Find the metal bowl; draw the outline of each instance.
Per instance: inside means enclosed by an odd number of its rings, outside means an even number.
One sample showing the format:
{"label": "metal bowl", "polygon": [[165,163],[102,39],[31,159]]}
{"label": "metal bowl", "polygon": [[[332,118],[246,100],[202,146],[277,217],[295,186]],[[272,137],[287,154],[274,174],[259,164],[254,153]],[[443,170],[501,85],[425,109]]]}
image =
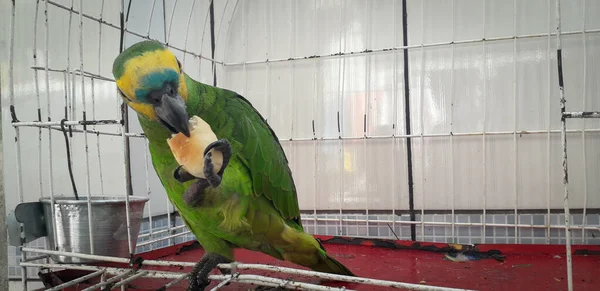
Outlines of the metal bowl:
{"label": "metal bowl", "polygon": [[[50,196],[39,199],[43,206],[44,216],[49,245],[52,250],[97,255],[123,257],[130,257],[129,251],[126,212],[126,203],[125,196],[115,196],[111,197],[99,196],[91,196],[91,211],[93,252],[91,251],[87,197],[80,197],[78,201],[74,197],[54,196],[54,211],[52,211]],[[130,230],[133,252],[135,250],[145,204],[150,198],[144,197],[129,196],[130,214]],[[96,260],[77,258],[62,255],[51,258],[58,263],[86,263],[99,262]],[[54,222],[51,213],[54,212]]]}

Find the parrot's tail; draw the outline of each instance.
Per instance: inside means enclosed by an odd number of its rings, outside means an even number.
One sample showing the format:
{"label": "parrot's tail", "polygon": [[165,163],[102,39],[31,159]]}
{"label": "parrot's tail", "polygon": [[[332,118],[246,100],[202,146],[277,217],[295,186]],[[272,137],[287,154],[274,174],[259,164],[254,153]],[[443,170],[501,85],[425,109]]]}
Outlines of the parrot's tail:
{"label": "parrot's tail", "polygon": [[309,268],[315,271],[350,276],[356,276],[348,268],[328,254],[325,249],[319,241],[311,235],[298,230],[287,227],[282,233],[284,241],[285,241],[287,250],[281,254],[283,259]]}
{"label": "parrot's tail", "polygon": [[341,263],[323,251],[322,257],[316,265],[311,266],[312,269],[319,272],[333,273],[335,274],[351,276],[355,276],[356,275],[345,266]]}

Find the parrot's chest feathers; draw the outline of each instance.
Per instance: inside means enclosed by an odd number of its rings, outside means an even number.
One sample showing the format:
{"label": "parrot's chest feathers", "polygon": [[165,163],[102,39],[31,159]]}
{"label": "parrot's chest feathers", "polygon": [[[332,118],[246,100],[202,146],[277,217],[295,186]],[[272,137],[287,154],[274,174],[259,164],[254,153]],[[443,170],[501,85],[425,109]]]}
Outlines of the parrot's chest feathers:
{"label": "parrot's chest feathers", "polygon": [[[191,131],[189,138],[181,133],[176,134],[166,140],[177,162],[189,173],[198,178],[205,178],[204,171],[204,152],[206,147],[217,140],[215,133],[211,129],[210,125],[198,116],[192,116],[189,121]],[[217,150],[211,148],[212,160],[214,167],[213,171],[216,173],[221,169],[223,162],[223,153]]]}

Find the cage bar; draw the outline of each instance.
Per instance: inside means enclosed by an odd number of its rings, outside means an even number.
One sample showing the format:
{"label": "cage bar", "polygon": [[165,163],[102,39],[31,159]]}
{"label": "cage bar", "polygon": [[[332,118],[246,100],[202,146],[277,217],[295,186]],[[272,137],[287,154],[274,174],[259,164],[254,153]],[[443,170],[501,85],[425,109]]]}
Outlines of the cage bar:
{"label": "cage bar", "polygon": [[[223,62],[215,60],[193,52],[185,50],[176,46],[171,45],[156,39],[154,39],[136,32],[132,31],[128,29],[123,30],[128,33],[139,37],[144,39],[151,40],[158,42],[168,47],[181,52],[189,54],[193,56],[202,58],[209,61],[220,64],[221,64],[222,66]],[[96,18],[85,13],[83,13],[83,17],[103,24],[109,27],[120,30],[122,29],[119,26],[108,22],[102,19]],[[72,13],[78,13],[80,12],[72,8],[67,7],[61,4],[51,0],[46,0],[50,4],[54,6],[68,11]]]}
{"label": "cage bar", "polygon": [[[551,106],[552,102],[551,93],[551,63],[550,59],[551,47],[551,34],[552,32],[550,28],[548,28],[547,39],[547,49],[546,53],[547,63],[547,82],[548,86],[547,101],[547,120],[546,151],[547,169],[546,173],[547,177],[547,207],[546,222],[547,226],[546,235],[546,243],[550,244],[551,218],[551,171],[552,167],[551,160],[551,112]],[[547,19],[548,23],[551,23],[551,0],[547,0]]]}
{"label": "cage bar", "polygon": [[95,277],[102,275],[106,272],[106,269],[103,269],[99,270],[89,274],[70,281],[56,286],[52,288],[47,289],[46,291],[57,291],[62,290],[65,288],[67,288]]}
{"label": "cage bar", "polygon": [[[87,206],[88,218],[88,228],[90,248],[90,251],[93,255],[94,249],[93,233],[92,229],[93,221],[91,201],[90,169],[89,166],[89,151],[87,127],[84,124],[83,129],[85,152],[85,159],[86,169],[85,173],[86,177]],[[80,7],[79,18],[79,39],[80,71],[84,73],[84,58],[83,35],[83,19],[82,15],[83,7],[83,0],[80,0],[79,3]],[[85,122],[86,117],[87,107],[87,103],[85,91],[85,80],[83,74],[81,74],[81,90],[83,113],[83,118]],[[75,95],[73,95],[73,100],[75,100]]]}
{"label": "cage bar", "polygon": [[[586,19],[585,15],[586,7],[586,0],[582,0],[582,34],[583,60],[583,72],[582,95],[582,108],[586,109],[587,87],[587,46],[587,39],[586,41],[587,36],[585,32],[586,26]],[[584,197],[583,206],[582,225],[585,227],[587,219],[588,191],[587,178],[587,166],[584,161],[582,166],[583,170],[583,191]],[[586,135],[585,131],[586,123],[586,119],[583,119],[582,122],[581,139],[582,145],[582,160],[587,162],[586,139]],[[582,230],[581,238],[584,245],[586,242],[586,232]]]}
{"label": "cage bar", "polygon": [[566,118],[600,118],[600,111],[591,111],[587,112],[583,111],[585,112],[563,112],[563,117]]}
{"label": "cage bar", "polygon": [[563,152],[562,157],[563,171],[564,201],[565,240],[567,273],[568,291],[573,291],[572,257],[571,248],[570,210],[569,205],[568,177],[567,156],[567,145],[566,122],[566,110],[565,105],[566,101],[564,93],[564,89],[562,65],[562,50],[561,27],[561,21],[560,0],[556,0],[556,39],[557,57],[558,79],[560,101],[561,119],[561,128],[562,148]]}
{"label": "cage bar", "polygon": [[[340,275],[291,268],[257,264],[243,264],[235,262],[228,264],[219,264],[218,268],[242,270],[263,270],[294,275],[299,275],[339,281],[357,283],[395,288],[408,288],[414,290],[429,290],[450,291],[467,290],[462,289],[443,287],[430,286],[422,284],[415,284]],[[349,290],[344,288],[342,289],[305,283],[279,279],[256,275],[246,274],[239,274],[231,280],[235,282],[265,282],[277,284],[281,287],[296,287],[305,288],[309,290]],[[103,270],[107,273],[112,274],[119,272],[119,274],[104,283],[96,284],[104,286],[112,281],[129,276],[135,275],[136,269],[89,266],[73,264],[55,264],[33,263],[22,263],[28,266],[38,266],[48,268],[64,268],[84,270]],[[184,267],[193,267],[196,263],[188,262],[145,260],[140,265],[153,266]],[[74,257],[94,259],[108,262],[121,263],[128,263],[129,259],[115,257],[69,253]],[[184,275],[174,275],[179,273],[160,271],[141,270],[144,274],[139,277],[150,277],[169,278],[182,280]],[[24,248],[24,251],[39,252],[49,254],[67,254],[66,252],[36,249],[34,248]],[[226,280],[233,275],[210,275],[208,279],[215,280]]]}
{"label": "cage bar", "polygon": [[[8,74],[9,82],[9,103],[14,112],[11,112],[13,121],[17,118],[14,113],[15,96],[14,95],[14,47],[15,27],[16,9],[15,2],[12,2],[9,32],[9,70]],[[17,193],[20,203],[24,202],[21,165],[21,154],[20,133],[19,128],[15,128],[15,139],[16,151],[15,155],[16,161],[17,185]],[[27,291],[28,289],[27,267],[21,266],[21,281],[23,285],[23,290]],[[20,247],[21,249],[26,245],[25,240],[24,224],[20,222]],[[21,261],[25,261],[27,258],[26,253],[21,251]]]}
{"label": "cage bar", "polygon": [[[482,94],[483,102],[483,121],[481,138],[482,136],[482,154],[483,198],[482,218],[481,239],[481,243],[486,243],[486,220],[488,203],[487,198],[487,150],[486,143],[487,137],[486,133],[487,119],[487,108],[488,104],[487,100],[488,78],[488,63],[486,41],[481,42],[482,47],[483,65],[483,90]],[[485,39],[486,31],[486,1],[483,1],[482,6],[482,19],[483,17],[482,26],[482,30]]]}
{"label": "cage bar", "polygon": [[[271,62],[281,62],[301,60],[312,58],[330,58],[354,56],[365,54],[369,54],[393,51],[407,49],[424,48],[444,46],[448,45],[465,44],[484,42],[489,42],[518,39],[526,39],[544,37],[548,35],[545,33],[539,33],[535,34],[517,35],[512,36],[500,37],[480,38],[467,40],[439,42],[433,43],[401,46],[397,46],[386,48],[377,48],[360,51],[355,51],[326,54],[318,54],[309,56],[305,56],[284,58],[277,58],[266,60],[256,60],[241,62],[222,63],[223,66],[235,66],[257,64]],[[569,35],[580,34],[582,31],[569,31],[565,32],[562,32],[562,35]],[[591,29],[584,32],[589,33],[596,33],[600,32],[600,29]],[[555,32],[550,35],[556,36]]]}
{"label": "cage bar", "polygon": [[[421,46],[420,49],[421,62],[420,67],[420,84],[419,82],[420,90],[419,114],[420,122],[420,132],[421,130],[420,138],[421,150],[420,154],[421,158],[421,180],[420,178],[421,186],[421,214],[420,218],[421,222],[421,240],[424,241],[425,239],[425,225],[424,221],[425,213],[425,192],[426,194],[425,185],[425,145],[424,106],[424,97],[425,65],[425,61],[424,46]],[[425,37],[424,28],[424,18],[425,20],[424,13],[425,8],[424,3],[426,1],[421,1],[421,40],[424,41],[424,35]],[[411,234],[412,237],[416,238],[416,234]],[[403,13],[407,13],[405,10]]]}

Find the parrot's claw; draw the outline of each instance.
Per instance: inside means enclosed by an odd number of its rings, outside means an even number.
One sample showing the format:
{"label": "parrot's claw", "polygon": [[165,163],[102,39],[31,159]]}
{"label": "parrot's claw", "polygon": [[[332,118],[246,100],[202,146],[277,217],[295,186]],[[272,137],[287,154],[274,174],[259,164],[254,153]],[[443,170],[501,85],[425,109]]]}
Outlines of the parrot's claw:
{"label": "parrot's claw", "polygon": [[[204,152],[204,175],[210,186],[214,188],[218,187],[220,185],[224,171],[227,166],[232,154],[231,147],[229,143],[226,139],[222,139],[209,144],[206,148]],[[214,149],[221,152],[223,156],[223,163],[220,170],[215,174],[214,171],[214,166],[212,162],[212,154],[210,150]]]}
{"label": "parrot's claw", "polygon": [[226,263],[231,263],[232,261],[225,257],[221,255],[213,253],[206,253],[195,266],[190,274],[188,278],[188,291],[203,291],[211,282],[208,278],[209,273],[219,264]]}
{"label": "parrot's claw", "polygon": [[174,172],[174,177],[178,182],[183,183],[196,179],[198,178],[189,173],[181,166],[181,165],[177,167]]}

